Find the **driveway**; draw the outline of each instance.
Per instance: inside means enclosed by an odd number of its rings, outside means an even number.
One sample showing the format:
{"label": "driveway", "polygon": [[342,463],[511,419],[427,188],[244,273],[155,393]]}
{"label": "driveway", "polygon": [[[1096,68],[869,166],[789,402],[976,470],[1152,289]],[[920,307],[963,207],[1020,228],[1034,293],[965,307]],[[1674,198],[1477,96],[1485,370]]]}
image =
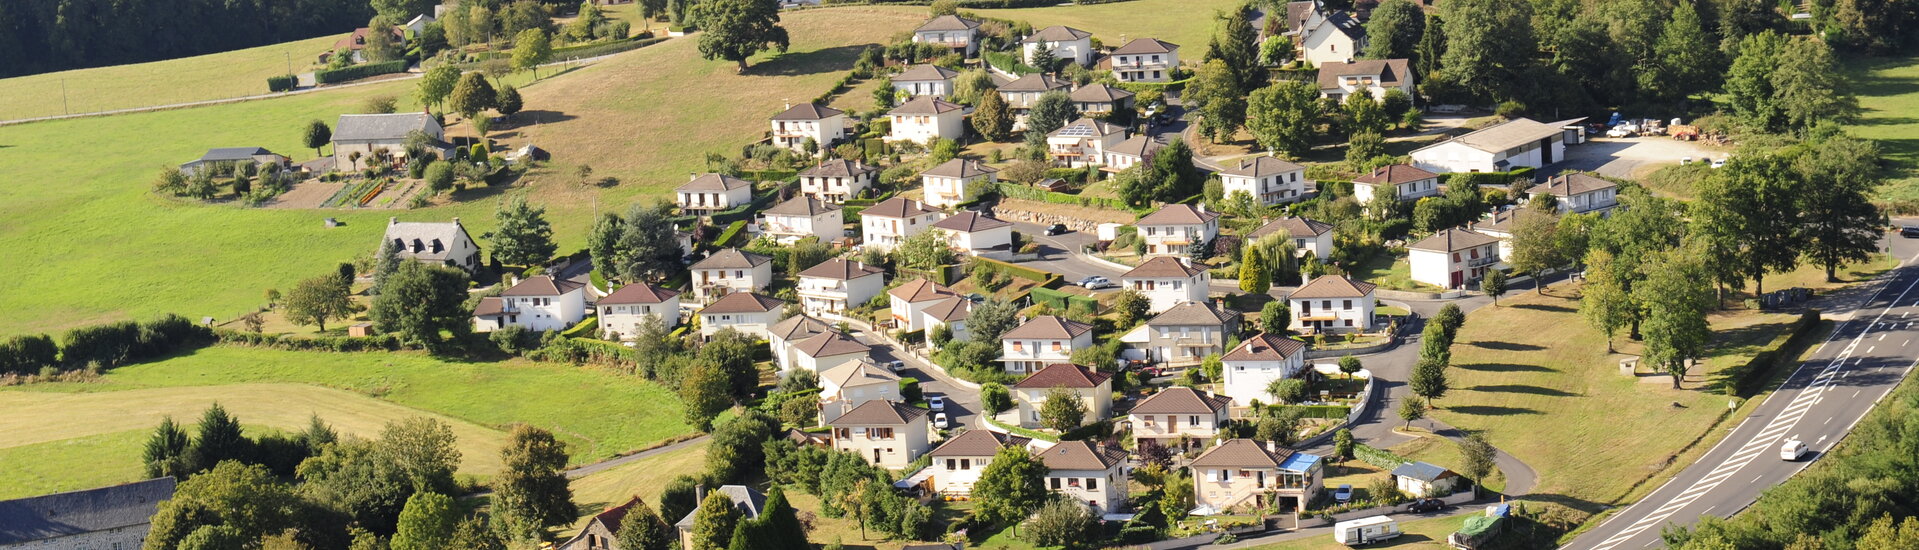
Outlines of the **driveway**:
{"label": "driveway", "polygon": [[1551,175],[1566,171],[1592,171],[1609,177],[1636,178],[1653,165],[1676,164],[1688,156],[1695,161],[1705,161],[1711,158],[1722,158],[1728,153],[1696,142],[1681,141],[1665,137],[1606,138],[1591,138],[1587,143],[1566,147],[1566,158],[1542,171],[1542,175]]}
{"label": "driveway", "polygon": [[892,342],[868,331],[862,331],[854,334],[855,339],[872,346],[871,353],[875,360],[884,361],[900,360],[905,365],[897,372],[903,377],[910,377],[919,380],[923,395],[941,395],[946,397],[944,412],[948,415],[952,427],[979,427],[978,419],[983,408],[978,391],[962,385],[955,379],[936,367],[914,355],[893,347]]}

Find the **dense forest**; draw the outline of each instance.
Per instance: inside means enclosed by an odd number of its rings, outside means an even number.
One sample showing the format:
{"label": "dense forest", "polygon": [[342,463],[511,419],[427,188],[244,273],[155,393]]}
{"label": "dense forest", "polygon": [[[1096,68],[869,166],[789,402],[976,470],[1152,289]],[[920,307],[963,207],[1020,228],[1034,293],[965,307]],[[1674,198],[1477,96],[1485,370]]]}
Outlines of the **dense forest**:
{"label": "dense forest", "polygon": [[0,78],[71,69],[152,61],[239,49],[348,31],[365,25],[375,12],[366,0],[0,0]]}

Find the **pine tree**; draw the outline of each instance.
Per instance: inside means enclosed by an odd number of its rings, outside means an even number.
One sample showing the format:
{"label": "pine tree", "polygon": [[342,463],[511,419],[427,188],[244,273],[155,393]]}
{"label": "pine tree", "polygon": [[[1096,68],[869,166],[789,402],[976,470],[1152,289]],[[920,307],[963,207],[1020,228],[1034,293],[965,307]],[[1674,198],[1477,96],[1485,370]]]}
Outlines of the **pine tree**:
{"label": "pine tree", "polygon": [[216,401],[204,413],[198,427],[198,433],[189,450],[190,462],[195,471],[206,471],[226,460],[245,460],[252,455],[252,443],[242,432],[242,428],[238,420],[229,415]]}
{"label": "pine tree", "polygon": [[617,550],[669,550],[675,541],[671,528],[656,511],[639,498],[635,497],[622,519],[616,546]]}
{"label": "pine tree", "polygon": [[398,271],[401,261],[398,256],[401,249],[400,243],[396,240],[383,242],[375,261],[373,277],[373,286],[367,292],[372,295],[377,295],[388,277]]}
{"label": "pine tree", "polygon": [[989,141],[1003,141],[1009,138],[1013,122],[1009,106],[996,89],[988,88],[981,93],[978,102],[978,107],[972,118],[973,128]]}
{"label": "pine tree", "polygon": [[695,513],[691,537],[692,545],[687,550],[729,550],[735,529],[741,520],[741,513],[724,492],[715,490],[708,493]]}
{"label": "pine tree", "polygon": [[1262,254],[1259,247],[1251,246],[1244,248],[1239,273],[1239,286],[1242,291],[1251,293],[1262,294],[1271,291],[1270,271]]}
{"label": "pine tree", "polygon": [[146,443],[143,455],[147,478],[154,478],[171,476],[182,481],[190,473],[188,465],[189,436],[167,415]]}

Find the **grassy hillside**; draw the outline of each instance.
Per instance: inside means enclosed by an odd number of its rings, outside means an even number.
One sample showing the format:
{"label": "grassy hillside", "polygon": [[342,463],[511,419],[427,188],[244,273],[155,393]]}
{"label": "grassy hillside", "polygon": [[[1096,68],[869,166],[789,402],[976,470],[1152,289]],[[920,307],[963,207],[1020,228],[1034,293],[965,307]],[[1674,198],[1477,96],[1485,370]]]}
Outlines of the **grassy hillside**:
{"label": "grassy hillside", "polygon": [[266,77],[287,74],[305,72],[319,53],[329,50],[340,34],[192,57],[135,64],[84,69],[0,79],[0,120],[89,112],[235,97],[268,93]]}
{"label": "grassy hillside", "polygon": [[1905,204],[1907,212],[1919,208],[1919,118],[1913,115],[1919,111],[1919,57],[1856,60],[1852,67],[1860,76],[1853,84],[1864,112],[1860,121],[1847,129],[1853,134],[1878,141],[1894,172],[1878,197],[1884,202]]}
{"label": "grassy hillside", "polygon": [[[1066,5],[1038,8],[994,9],[969,10],[984,16],[1027,21],[1037,29],[1052,25],[1063,25],[1091,32],[1109,47],[1118,47],[1124,39],[1151,37],[1181,45],[1180,56],[1184,63],[1196,64],[1203,54],[1214,27],[1214,13],[1242,4],[1235,0],[1133,0],[1133,1],[1086,5]],[[925,14],[923,8],[916,13]]]}

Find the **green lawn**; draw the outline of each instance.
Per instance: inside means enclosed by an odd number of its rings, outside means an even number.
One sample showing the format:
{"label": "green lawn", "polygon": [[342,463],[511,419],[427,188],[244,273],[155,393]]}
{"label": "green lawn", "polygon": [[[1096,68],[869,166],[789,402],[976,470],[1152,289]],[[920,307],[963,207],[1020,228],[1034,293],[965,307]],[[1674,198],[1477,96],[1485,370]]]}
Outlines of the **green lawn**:
{"label": "green lawn", "polygon": [[[1466,515],[1460,516],[1403,521],[1399,525],[1404,535],[1383,543],[1368,545],[1365,548],[1424,549],[1434,549],[1449,548],[1445,542],[1447,536],[1456,531],[1464,524]],[[1349,547],[1334,541],[1331,534],[1295,541],[1278,543],[1253,547],[1253,550],[1343,550]]]}
{"label": "green lawn", "polygon": [[1851,82],[1863,112],[1861,120],[1847,129],[1856,136],[1878,140],[1890,165],[1889,181],[1877,197],[1883,202],[1905,204],[1908,211],[1919,205],[1919,118],[1913,115],[1919,111],[1919,58],[1909,57],[1861,58],[1851,63],[1851,68],[1860,75]]}
{"label": "green lawn", "polygon": [[[0,418],[0,457],[79,460],[102,467],[74,474],[68,489],[127,480],[138,464],[138,453],[92,453],[127,449],[165,414],[190,423],[208,403],[218,401],[249,425],[299,430],[315,412],[344,433],[373,436],[386,421],[417,415],[437,416],[453,425],[465,455],[463,469],[480,475],[498,470],[497,451],[511,425],[524,422],[550,430],[567,442],[575,464],[595,461],[689,432],[672,392],[654,384],[600,370],[517,360],[489,363],[451,362],[413,353],[351,353],[298,352],[230,347],[213,347],[163,361],[114,369],[97,382],[29,385],[0,389],[0,409],[16,413]],[[27,471],[32,463],[7,460],[10,472]]]}
{"label": "green lawn", "polygon": [[[1156,38],[1180,45],[1180,56],[1184,64],[1195,65],[1201,57],[1215,26],[1214,14],[1238,6],[1240,2],[1228,0],[1134,0],[1107,4],[1073,5],[1033,8],[965,10],[984,16],[1026,21],[1036,29],[1052,25],[1063,25],[1090,32],[1107,46],[1116,48],[1122,44],[1122,39]],[[924,8],[913,8],[920,16],[925,14]]]}
{"label": "green lawn", "polygon": [[[604,471],[572,480],[569,485],[581,514],[580,521],[564,531],[561,536],[569,536],[583,528],[587,520],[609,507],[624,503],[629,497],[638,496],[657,512],[660,507],[660,493],[671,479],[683,474],[697,474],[705,469],[706,443],[698,443],[688,447],[644,458]],[[676,522],[681,518],[667,518],[668,523]]]}
{"label": "green lawn", "polygon": [[1410,265],[1407,257],[1387,254],[1379,254],[1352,269],[1350,274],[1353,278],[1375,284],[1384,289],[1427,292],[1441,292],[1445,289],[1412,280],[1410,274]]}
{"label": "green lawn", "polygon": [[199,56],[135,64],[93,68],[0,79],[0,120],[90,112],[235,97],[268,93],[266,77],[281,75],[308,71],[318,54],[329,50],[342,34],[320,37]]}

